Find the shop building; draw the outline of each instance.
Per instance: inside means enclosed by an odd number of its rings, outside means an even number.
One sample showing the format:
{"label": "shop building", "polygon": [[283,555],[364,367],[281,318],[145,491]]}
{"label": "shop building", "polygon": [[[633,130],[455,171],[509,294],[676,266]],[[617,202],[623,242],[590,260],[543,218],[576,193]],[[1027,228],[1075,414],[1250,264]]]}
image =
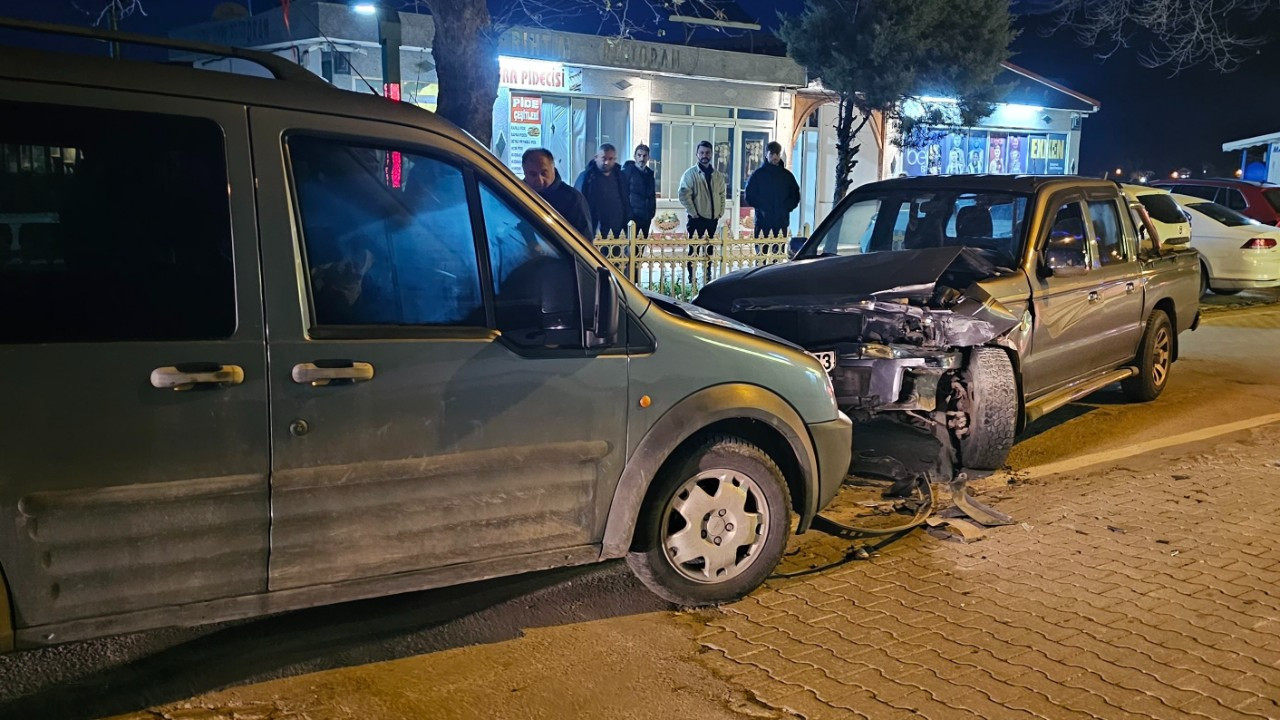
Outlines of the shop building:
{"label": "shop building", "polygon": [[[788,149],[786,161],[801,185],[802,205],[792,216],[794,232],[818,224],[833,207],[836,105],[818,85],[808,83],[805,70],[772,47],[741,52],[520,27],[505,32],[499,42],[500,84],[494,108],[491,151],[519,174],[521,154],[530,147],[546,147],[554,154],[561,176],[571,184],[603,142],[615,145],[623,162],[641,141],[651,147],[658,187],[656,233],[683,232],[685,215],[677,200],[679,177],[694,161],[696,145],[704,139],[713,143],[715,164],[729,179],[725,208],[734,235],[750,235],[752,212],[743,203],[746,180],[763,160],[766,143],[775,139]],[[1098,102],[1009,63],[999,82],[1010,89],[995,113],[973,128],[939,130],[934,141],[920,148],[897,149],[882,117],[874,117],[863,131],[852,186],[888,177],[955,171],[954,155],[962,156],[964,172],[1076,173],[1083,119],[1100,108]],[[279,7],[251,16],[206,23],[174,32],[184,39],[265,50],[293,60],[340,88],[360,92],[399,92],[401,99],[434,111],[439,84],[430,51],[436,32],[430,15],[399,12],[400,88],[384,90],[378,17],[358,14],[344,3],[294,0],[287,16]],[[262,70],[243,61],[198,59],[198,66],[259,74]]]}

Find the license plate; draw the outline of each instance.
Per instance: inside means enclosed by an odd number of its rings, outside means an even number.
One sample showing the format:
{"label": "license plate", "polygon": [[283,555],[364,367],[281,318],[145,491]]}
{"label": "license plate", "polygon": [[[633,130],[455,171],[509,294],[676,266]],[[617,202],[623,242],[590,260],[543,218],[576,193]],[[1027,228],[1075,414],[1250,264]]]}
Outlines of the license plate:
{"label": "license plate", "polygon": [[818,352],[809,353],[818,360],[827,372],[831,372],[836,365],[836,354],[832,351],[820,351]]}

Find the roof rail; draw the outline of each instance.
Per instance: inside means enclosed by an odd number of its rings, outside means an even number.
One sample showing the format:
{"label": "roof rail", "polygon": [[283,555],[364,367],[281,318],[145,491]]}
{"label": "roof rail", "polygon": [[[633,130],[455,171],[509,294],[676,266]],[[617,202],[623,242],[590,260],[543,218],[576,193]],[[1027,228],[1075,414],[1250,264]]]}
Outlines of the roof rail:
{"label": "roof rail", "polygon": [[83,38],[157,47],[190,52],[196,54],[241,59],[259,64],[279,80],[317,84],[330,87],[324,80],[302,67],[283,58],[267,52],[125,32],[104,30],[0,17],[0,28],[5,29]]}

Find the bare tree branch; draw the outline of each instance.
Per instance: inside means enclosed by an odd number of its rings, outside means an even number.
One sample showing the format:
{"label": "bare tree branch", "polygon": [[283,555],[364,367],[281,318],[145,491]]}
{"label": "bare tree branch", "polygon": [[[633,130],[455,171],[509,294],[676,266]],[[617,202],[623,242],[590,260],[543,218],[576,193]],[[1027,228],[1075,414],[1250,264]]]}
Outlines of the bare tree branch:
{"label": "bare tree branch", "polygon": [[1056,0],[1047,34],[1063,30],[1073,33],[1079,42],[1095,49],[1097,57],[1105,60],[1120,50],[1138,46],[1138,61],[1147,68],[1169,68],[1174,75],[1192,66],[1205,65],[1222,72],[1232,72],[1265,41],[1260,35],[1241,34],[1232,26],[1257,19],[1264,10],[1280,6],[1279,0]]}

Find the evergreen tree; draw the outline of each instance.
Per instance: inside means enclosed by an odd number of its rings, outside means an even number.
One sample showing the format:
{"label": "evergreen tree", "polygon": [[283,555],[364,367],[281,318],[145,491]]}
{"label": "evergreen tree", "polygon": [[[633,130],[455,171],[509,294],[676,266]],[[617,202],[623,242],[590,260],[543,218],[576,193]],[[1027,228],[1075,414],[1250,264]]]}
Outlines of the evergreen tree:
{"label": "evergreen tree", "polygon": [[[991,101],[997,91],[993,81],[1010,55],[1009,47],[1017,33],[1012,28],[1008,0],[808,0],[801,16],[784,18],[779,34],[788,47],[789,55],[839,99],[836,128],[837,151],[835,201],[839,201],[848,189],[860,146],[854,142],[875,113],[884,113],[887,132],[896,127],[896,142],[910,144],[919,140],[917,128],[927,124],[971,124],[992,111]],[[956,98],[955,105],[920,101],[931,96]]]}

